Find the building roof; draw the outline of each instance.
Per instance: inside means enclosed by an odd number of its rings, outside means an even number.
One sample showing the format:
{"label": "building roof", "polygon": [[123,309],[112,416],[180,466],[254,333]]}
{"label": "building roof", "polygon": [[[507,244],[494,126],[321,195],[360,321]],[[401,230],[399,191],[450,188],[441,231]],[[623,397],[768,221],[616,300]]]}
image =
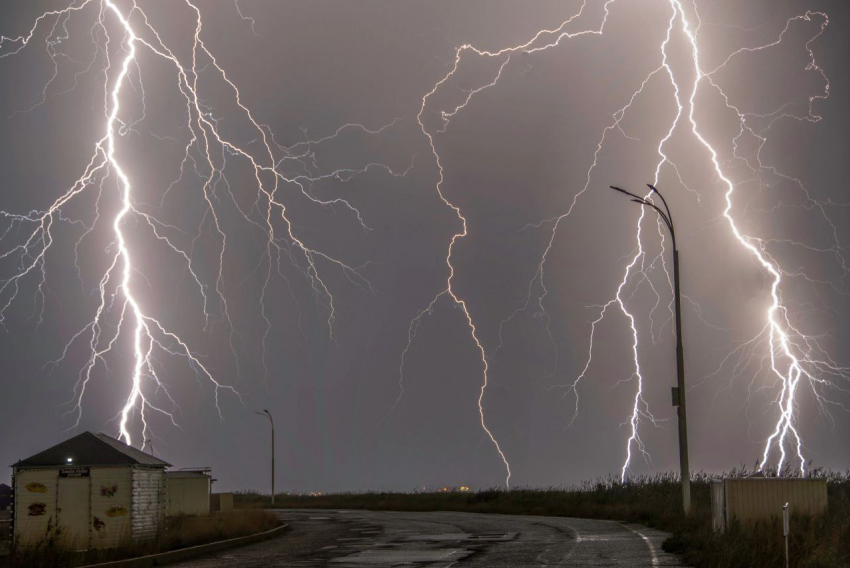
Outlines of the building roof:
{"label": "building roof", "polygon": [[13,464],[13,468],[29,468],[71,466],[79,467],[91,466],[148,465],[158,467],[167,467],[171,464],[141,451],[103,433],[84,432],[37,454]]}
{"label": "building roof", "polygon": [[0,483],[0,496],[9,495],[10,495],[12,491],[10,486],[4,483]]}
{"label": "building roof", "polygon": [[208,478],[212,477],[209,474],[202,471],[168,471],[165,475],[169,478],[173,479],[180,478]]}

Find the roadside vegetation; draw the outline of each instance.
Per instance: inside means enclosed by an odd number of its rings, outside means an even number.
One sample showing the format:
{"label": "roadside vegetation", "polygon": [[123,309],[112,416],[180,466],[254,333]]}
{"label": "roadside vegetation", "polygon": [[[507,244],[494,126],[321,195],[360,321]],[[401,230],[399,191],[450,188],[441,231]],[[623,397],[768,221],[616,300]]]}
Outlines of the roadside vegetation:
{"label": "roadside vegetation", "polygon": [[280,522],[273,513],[260,509],[243,509],[202,516],[173,517],[167,520],[165,532],[156,541],[143,544],[134,544],[109,550],[93,550],[85,552],[75,552],[63,550],[61,546],[61,531],[55,531],[38,547],[13,549],[8,557],[0,557],[0,566],[11,568],[19,568],[39,566],[62,568],[68,568],[159,553],[263,532],[279,526]]}
{"label": "roadside vegetation", "polygon": [[8,545],[10,538],[10,511],[0,511],[0,558],[8,552]]}
{"label": "roadside vegetation", "polygon": [[[677,475],[668,473],[631,479],[625,484],[612,477],[565,488],[499,490],[395,493],[389,492],[345,493],[314,495],[278,494],[275,498],[275,508],[360,509],[395,511],[440,511],[581,517],[635,522],[673,533],[662,546],[666,551],[679,554],[686,564],[699,568],[773,568],[784,565],[784,543],[781,519],[745,527],[735,526],[722,535],[713,533],[710,514],[710,475],[701,472],[692,478],[692,514],[687,518],[682,514],[681,489]],[[818,568],[850,566],[850,473],[816,471],[812,473],[828,480],[829,512],[820,518],[791,517],[790,566],[800,568]],[[245,508],[269,506],[269,496],[253,492],[235,494],[235,506]],[[724,475],[734,476],[747,475],[741,469]]]}

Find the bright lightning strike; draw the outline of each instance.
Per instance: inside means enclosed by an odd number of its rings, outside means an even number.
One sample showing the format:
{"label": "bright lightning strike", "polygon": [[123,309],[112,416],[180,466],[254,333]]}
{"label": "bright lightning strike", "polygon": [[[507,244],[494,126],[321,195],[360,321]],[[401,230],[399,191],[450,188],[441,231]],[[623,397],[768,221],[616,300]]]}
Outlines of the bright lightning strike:
{"label": "bright lightning strike", "polygon": [[[701,67],[698,37],[700,22],[696,5],[685,7],[680,0],[661,0],[669,9],[666,34],[659,46],[659,65],[647,75],[600,134],[583,186],[575,195],[567,211],[532,226],[551,226],[549,239],[528,289],[527,300],[500,323],[497,351],[501,348],[503,327],[533,305],[544,323],[551,342],[555,345],[544,304],[549,292],[545,284],[545,269],[560,226],[571,216],[580,198],[588,191],[607,137],[616,131],[630,139],[620,123],[650,81],[666,80],[672,88],[675,112],[665,135],[658,141],[654,185],[658,185],[663,168],[672,170],[681,187],[695,196],[698,203],[701,195],[686,184],[681,168],[666,155],[664,147],[682,125],[682,116],[687,116],[692,136],[701,144],[716,175],[726,185],[726,206],[722,213],[735,239],[749,252],[771,279],[771,300],[762,334],[767,336],[769,366],[781,389],[776,401],[779,416],[772,432],[765,442],[761,467],[768,465],[772,452],[779,451],[778,470],[782,471],[787,459],[786,448],[792,447],[801,473],[806,473],[802,438],[799,428],[797,396],[804,379],[822,408],[831,403],[822,391],[832,386],[830,379],[849,379],[850,371],[838,365],[813,338],[802,333],[792,323],[788,308],[783,304],[781,286],[783,276],[799,277],[818,283],[798,272],[786,272],[768,250],[769,244],[790,244],[819,252],[832,252],[845,274],[849,273],[838,242],[837,231],[826,210],[828,204],[813,199],[801,181],[762,163],[760,156],[770,128],[780,120],[820,121],[812,105],[829,96],[829,81],[815,60],[810,44],[821,35],[828,22],[826,14],[813,11],[790,19],[777,39],[761,46],[733,51],[719,67],[707,72]],[[542,30],[522,45],[490,51],[463,44],[457,49],[450,71],[423,97],[418,122],[429,143],[439,174],[436,190],[441,200],[456,213],[462,228],[451,238],[446,259],[448,270],[447,286],[410,323],[407,343],[403,351],[399,371],[399,394],[396,405],[404,394],[404,362],[424,316],[432,313],[437,302],[446,295],[464,312],[471,336],[480,355],[483,377],[478,403],[481,425],[504,463],[509,487],[511,474],[507,457],[486,422],[483,403],[490,376],[487,351],[479,339],[476,326],[466,303],[454,293],[451,282],[456,270],[452,262],[453,245],[469,233],[465,216],[443,193],[444,170],[434,137],[446,131],[452,118],[470,104],[480,91],[495,88],[514,52],[533,53],[557,46],[564,40],[589,35],[602,35],[614,0],[604,2],[604,14],[599,25],[573,32],[567,31],[574,21],[582,19],[586,2],[578,13],[553,30]],[[726,108],[736,114],[741,131],[728,145],[733,158],[745,164],[757,176],[771,174],[796,184],[804,194],[810,207],[818,210],[832,230],[833,244],[826,250],[800,243],[744,235],[735,220],[735,187],[718,157],[719,151],[702,135],[697,109],[696,94],[706,83],[724,99]],[[820,74],[825,82],[824,94],[810,97],[807,114],[793,114],[790,103],[769,114],[747,113],[735,107],[714,77],[735,58],[779,45],[794,21],[820,21],[819,31],[804,45],[811,59],[806,70]],[[661,266],[672,296],[672,281],[666,265],[665,237],[656,218],[662,250],[650,258],[644,246],[643,227],[647,211],[641,211],[635,233],[636,247],[611,298],[600,306],[599,316],[592,321],[587,358],[579,375],[570,383],[552,388],[564,388],[575,397],[574,422],[579,410],[579,383],[588,375],[593,361],[594,339],[597,325],[615,307],[630,325],[633,372],[630,379],[636,386],[631,412],[624,424],[630,428],[620,477],[626,481],[635,449],[650,459],[640,435],[640,423],[645,420],[657,425],[659,421],[652,413],[644,397],[645,380],[640,361],[642,348],[636,318],[627,303],[642,283],[648,285],[657,300],[648,315],[655,343],[653,315],[662,303],[662,293],[653,283],[649,271]],[[492,81],[467,91],[460,104],[438,112],[439,122],[435,127],[424,116],[430,99],[454,77],[465,53],[501,61]],[[690,88],[668,59],[668,47],[674,34],[685,39],[690,50],[692,67],[684,72],[695,76]],[[754,158],[739,154],[739,140],[749,135],[759,142]],[[737,351],[759,342],[759,337],[744,343]],[[700,306],[688,298],[701,322]],[[672,320],[672,299],[667,305]]]}
{"label": "bright lightning strike", "polygon": [[[104,126],[83,174],[45,210],[27,214],[1,213],[10,223],[0,239],[5,244],[24,232],[23,242],[13,242],[0,252],[0,259],[14,262],[12,273],[0,281],[0,321],[5,325],[7,312],[17,300],[25,279],[36,278],[36,300],[40,302],[39,323],[43,316],[47,283],[47,258],[54,246],[56,223],[85,226],[85,230],[75,244],[75,253],[102,219],[101,200],[110,190],[103,183],[111,176],[117,177],[120,206],[111,219],[113,242],[107,249],[109,264],[98,280],[99,303],[91,320],[70,339],[53,368],[65,359],[75,342],[85,343],[88,353],[74,390],[73,413],[80,424],[85,396],[98,364],[106,367],[108,354],[127,342],[133,351],[127,396],[118,414],[120,438],[132,444],[134,415],[140,419],[142,447],[149,438],[148,410],[163,414],[175,425],[176,402],[158,373],[157,353],[183,358],[198,377],[211,382],[220,418],[219,393],[224,390],[239,398],[236,388],[220,381],[183,338],[162,321],[156,305],[147,305],[136,291],[140,280],[149,283],[135,260],[141,246],[127,232],[129,222],[147,229],[168,254],[176,255],[201,294],[205,323],[210,324],[212,303],[218,301],[221,316],[229,329],[230,347],[239,373],[234,327],[226,293],[225,265],[228,252],[228,231],[221,217],[228,199],[250,230],[257,230],[265,235],[264,253],[257,265],[265,274],[259,303],[266,330],[262,340],[263,363],[272,322],[266,314],[266,301],[276,277],[289,281],[281,269],[281,256],[286,256],[308,281],[317,299],[326,307],[329,339],[333,340],[336,314],[334,298],[319,265],[337,270],[354,285],[372,290],[360,269],[309,245],[291,220],[281,193],[292,188],[314,205],[323,208],[340,208],[352,214],[364,232],[370,230],[359,210],[346,198],[320,199],[312,194],[310,185],[326,180],[346,181],[372,169],[403,177],[382,163],[374,162],[359,168],[342,168],[322,173],[316,162],[316,150],[325,142],[357,129],[366,135],[380,134],[399,120],[373,130],[357,123],[345,124],[330,135],[285,146],[278,144],[268,127],[258,122],[244,102],[239,89],[204,42],[202,12],[189,0],[180,4],[194,16],[190,61],[177,56],[136,1],[80,0],[61,10],[48,11],[38,16],[25,36],[0,37],[0,59],[20,55],[43,31],[54,71],[38,102],[25,112],[31,112],[46,103],[59,70],[61,44],[70,37],[69,22],[90,14],[95,54],[86,71],[74,75],[74,85],[101,58],[104,94]],[[143,205],[128,174],[127,158],[118,147],[147,115],[140,52],[144,52],[171,67],[185,117],[186,140],[178,178],[162,190],[159,208],[174,186],[186,177],[196,175],[202,182],[201,195],[207,208],[189,248],[179,245],[175,235],[190,233],[156,218],[156,208]],[[206,101],[201,85],[202,75],[207,83],[216,79],[231,96],[241,117],[255,133],[256,139],[244,146],[227,136],[219,125],[221,119]],[[258,194],[251,208],[240,207],[227,178],[228,159],[242,161],[251,169]],[[192,253],[207,224],[218,243],[218,265],[213,283],[204,282]],[[63,209],[94,192],[94,221],[90,224],[64,216]],[[142,116],[133,118],[125,109],[131,99],[142,106]],[[149,393],[164,393],[173,409],[162,408]],[[242,13],[237,0],[234,5],[239,16],[254,26],[256,22]],[[82,285],[84,279],[78,258],[75,262]],[[286,173],[283,165],[296,167],[296,174]],[[116,49],[121,61],[114,65],[112,58]]]}
{"label": "bright lightning strike", "polygon": [[[488,372],[489,368],[487,351],[479,338],[474,320],[465,301],[456,294],[452,286],[455,268],[452,262],[452,253],[457,240],[468,236],[467,220],[460,209],[447,198],[443,191],[444,171],[441,159],[436,147],[435,135],[445,131],[453,117],[470,103],[477,94],[497,84],[513,53],[520,52],[531,53],[559,45],[562,40],[592,34],[601,35],[608,12],[608,6],[613,0],[605,3],[605,16],[597,29],[589,29],[572,32],[567,31],[568,26],[582,15],[586,2],[577,13],[554,30],[541,30],[530,40],[520,45],[495,51],[482,50],[466,43],[456,50],[453,64],[449,72],[435,84],[433,88],[423,96],[417,119],[422,132],[427,139],[438,170],[436,190],[441,201],[456,214],[461,225],[459,232],[453,234],[447,251],[446,262],[448,273],[446,288],[438,293],[425,309],[419,312],[410,323],[407,343],[402,354],[399,381],[400,393],[395,403],[399,402],[404,392],[404,358],[409,350],[423,316],[431,312],[441,297],[448,296],[463,312],[473,341],[480,356],[483,377],[477,401],[481,426],[494,447],[505,468],[505,486],[510,487],[511,470],[509,461],[492,431],[487,425],[484,409],[484,399],[489,382]],[[468,91],[462,102],[449,111],[440,111],[440,124],[436,129],[429,128],[424,117],[430,98],[457,73],[463,55],[469,52],[481,57],[503,58],[492,81],[482,86]],[[547,41],[542,39],[549,36],[555,36]]]}
{"label": "bright lightning strike", "polygon": [[[723,170],[718,159],[718,153],[699,131],[698,123],[694,116],[694,99],[703,78],[722,95],[728,108],[736,113],[742,130],[733,143],[735,158],[743,159],[737,153],[737,141],[748,132],[760,140],[759,151],[755,159],[758,171],[777,170],[762,165],[760,158],[760,151],[767,139],[767,132],[778,120],[791,119],[815,122],[821,120],[811,107],[816,100],[823,100],[829,96],[829,80],[816,62],[810,44],[822,34],[829,21],[827,14],[813,11],[790,19],[777,40],[756,48],[741,49],[733,53],[717,68],[707,73],[701,68],[697,46],[698,25],[694,31],[682,12],[682,28],[692,46],[696,76],[690,101],[690,119],[693,133],[708,151],[715,171],[727,188],[724,215],[735,237],[771,277],[771,304],[767,310],[765,331],[769,336],[770,368],[781,383],[781,392],[776,402],[780,412],[775,428],[765,443],[761,464],[762,469],[769,464],[771,452],[777,450],[780,455],[776,469],[781,473],[787,460],[786,447],[791,444],[801,473],[806,474],[806,460],[803,454],[803,440],[798,428],[797,396],[801,380],[806,379],[818,401],[823,405],[826,401],[818,390],[830,377],[844,379],[850,377],[848,370],[837,365],[831,357],[821,349],[816,340],[802,333],[793,325],[787,308],[782,302],[781,285],[784,271],[766,249],[767,240],[743,234],[736,223],[733,196],[736,187]],[[765,118],[765,116],[742,112],[729,102],[729,98],[711,78],[738,54],[764,50],[779,44],[794,21],[800,20],[811,21],[817,19],[821,21],[818,32],[805,45],[811,61],[805,70],[819,73],[825,82],[824,95],[810,97],[806,115],[800,116],[787,112],[784,107],[766,117],[770,119],[767,126],[758,133],[749,123],[751,118]],[[821,203],[812,199],[799,180],[795,179],[812,205],[818,208],[831,228],[835,243],[835,252],[846,274],[846,265],[839,251],[836,229]]]}
{"label": "bright lightning strike", "polygon": [[[140,230],[184,266],[186,279],[199,292],[206,331],[219,317],[226,328],[237,376],[241,376],[237,333],[230,306],[225,266],[231,253],[232,229],[224,212],[235,213],[250,231],[261,233],[263,252],[254,265],[262,280],[259,304],[264,327],[261,343],[263,366],[272,324],[265,307],[278,279],[290,283],[281,264],[284,256],[304,277],[327,314],[328,339],[335,342],[337,307],[326,272],[329,268],[366,291],[373,292],[362,268],[314,247],[294,219],[288,195],[317,208],[343,212],[364,231],[372,231],[367,219],[349,199],[316,197],[310,186],[325,181],[346,181],[375,169],[391,176],[406,176],[377,161],[359,167],[324,170],[317,164],[316,151],[323,143],[351,132],[377,136],[400,120],[374,128],[347,123],[332,133],[283,146],[244,101],[243,95],[205,42],[201,10],[190,0],[172,4],[191,14],[190,51],[167,42],[136,0],[74,0],[67,8],[41,13],[25,34],[0,38],[0,60],[20,55],[41,36],[54,71],[34,104],[12,116],[34,112],[50,101],[58,75],[72,23],[88,17],[95,54],[85,70],[74,74],[74,90],[81,78],[95,68],[103,82],[103,122],[81,175],[47,209],[23,214],[0,211],[8,226],[0,233],[0,260],[12,266],[0,280],[0,324],[20,297],[24,285],[35,283],[34,314],[42,322],[48,294],[48,258],[56,251],[58,226],[84,229],[75,243],[75,264],[82,288],[86,277],[76,252],[103,223],[111,228],[104,271],[97,273],[98,304],[90,320],[68,341],[55,367],[79,343],[88,354],[75,386],[72,413],[80,424],[84,398],[98,367],[123,348],[133,352],[127,392],[117,416],[121,438],[132,442],[135,416],[140,419],[142,440],[148,440],[147,411],[159,412],[174,424],[176,404],[162,378],[157,355],[178,357],[214,388],[217,410],[221,390],[239,396],[234,387],[217,379],[218,375],[162,315],[162,308],[139,291],[149,278],[142,272]],[[717,212],[739,243],[770,281],[769,301],[759,335],[737,346],[710,377],[734,362],[733,378],[739,376],[761,348],[769,379],[762,382],[753,374],[751,390],[775,389],[775,422],[764,442],[761,464],[807,471],[800,417],[800,394],[807,388],[823,411],[835,403],[826,395],[850,374],[796,323],[782,288],[791,279],[838,287],[782,266],[774,250],[781,245],[832,256],[846,278],[850,274],[827,203],[814,198],[803,182],[761,161],[772,127],[784,120],[819,122],[815,104],[829,97],[829,79],[816,61],[811,45],[830,23],[825,13],[809,12],[789,19],[778,37],[762,45],[734,50],[714,69],[702,68],[698,6],[677,0],[656,0],[666,11],[666,34],[659,42],[653,70],[625,92],[588,152],[593,156],[566,211],[532,226],[548,230],[544,249],[527,288],[526,301],[499,324],[499,345],[485,346],[476,317],[454,287],[454,246],[476,229],[447,194],[440,140],[455,118],[487,91],[494,90],[518,54],[531,54],[605,35],[610,13],[626,0],[605,0],[598,15],[588,15],[585,1],[577,13],[555,28],[542,30],[520,45],[487,51],[465,43],[456,49],[449,70],[422,97],[416,117],[419,132],[426,139],[437,170],[436,194],[458,221],[445,255],[447,279],[425,308],[413,315],[400,361],[398,405],[404,394],[405,361],[423,320],[446,298],[462,312],[483,372],[477,400],[479,422],[505,469],[505,484],[510,487],[512,466],[486,414],[486,393],[491,380],[491,354],[500,352],[503,329],[529,308],[539,315],[557,355],[557,344],[549,327],[547,270],[555,240],[599,175],[599,157],[612,136],[630,138],[622,123],[651,83],[669,85],[673,97],[664,100],[674,115],[657,141],[654,184],[668,171],[700,203],[687,172],[667,155],[674,133],[699,142],[701,159],[724,185],[725,208]],[[598,326],[606,316],[622,317],[629,330],[629,376],[619,382],[635,386],[623,424],[628,431],[620,477],[626,481],[635,455],[650,459],[641,435],[643,423],[659,424],[644,396],[650,380],[640,363],[667,323],[655,320],[672,285],[667,268],[665,236],[656,218],[661,250],[651,251],[646,242],[651,215],[642,210],[635,226],[635,248],[592,322],[581,373],[559,387],[576,401],[570,424],[579,416],[579,390],[592,371]],[[811,22],[819,29],[804,43],[809,60],[805,70],[824,79],[824,93],[810,97],[805,113],[789,103],[764,114],[742,109],[722,87],[722,74],[732,62],[786,43],[791,26]],[[161,190],[157,205],[146,205],[139,194],[145,183],[132,179],[136,158],[122,142],[138,131],[148,112],[143,74],[147,56],[170,69],[178,95],[175,100],[185,117],[186,140],[163,137],[183,147],[178,178]],[[731,172],[733,165],[745,168],[763,189],[769,177],[791,184],[830,229],[832,241],[828,246],[749,234],[742,221],[741,184]],[[194,175],[201,183],[199,194],[205,208],[201,223],[187,231],[157,217],[174,186]],[[720,98],[739,132],[727,142],[709,142],[706,111],[698,107],[698,92]],[[471,59],[494,62],[490,76],[476,87],[463,90],[453,103],[442,106],[434,101],[454,87],[464,63]],[[248,207],[238,201],[227,175],[233,163],[248,168],[257,197]],[[642,326],[630,300],[645,285],[656,300],[648,315],[649,339],[638,333]],[[212,278],[206,276],[195,253],[200,241],[212,237],[217,261]],[[222,116],[213,104],[212,82],[224,89],[237,115]],[[672,39],[685,42],[690,60],[686,70],[668,59]],[[229,6],[256,36],[258,21],[236,0]],[[94,203],[91,223],[76,218],[69,211],[86,198]],[[241,121],[254,139],[238,142],[223,122]],[[162,392],[172,407],[164,408],[153,395]],[[116,211],[105,206],[110,195],[119,201]],[[664,274],[666,285],[653,279],[657,271]],[[748,142],[757,148],[751,154],[742,149]]]}

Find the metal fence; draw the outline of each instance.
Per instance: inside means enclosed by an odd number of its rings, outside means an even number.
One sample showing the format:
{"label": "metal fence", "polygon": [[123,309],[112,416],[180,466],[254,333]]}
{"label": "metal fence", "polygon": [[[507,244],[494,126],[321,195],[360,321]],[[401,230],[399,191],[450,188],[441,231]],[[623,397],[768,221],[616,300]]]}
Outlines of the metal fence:
{"label": "metal fence", "polygon": [[826,479],[749,477],[712,480],[711,493],[712,515],[714,530],[722,532],[734,521],[744,524],[749,524],[761,520],[768,520],[774,517],[781,520],[784,505],[788,504],[791,514],[818,515],[827,512],[827,488]]}

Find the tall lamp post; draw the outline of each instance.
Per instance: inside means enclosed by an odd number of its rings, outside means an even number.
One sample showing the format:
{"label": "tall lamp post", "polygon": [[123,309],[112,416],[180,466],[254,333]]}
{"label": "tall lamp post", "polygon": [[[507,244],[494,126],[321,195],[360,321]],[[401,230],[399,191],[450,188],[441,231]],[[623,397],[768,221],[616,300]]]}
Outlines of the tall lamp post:
{"label": "tall lamp post", "polygon": [[645,198],[615,186],[610,186],[610,188],[630,197],[632,201],[644,206],[652,208],[660,217],[670,232],[673,248],[674,290],[676,341],[677,387],[672,388],[672,395],[673,405],[678,407],[679,447],[683,505],[684,514],[688,515],[691,508],[690,485],[690,474],[688,454],[686,407],[686,399],[681,314],[679,266],[679,260],[673,221],[667,202],[653,185],[647,184],[653,194],[658,195],[664,206],[664,211]]}
{"label": "tall lamp post", "polygon": [[274,466],[275,461],[274,454],[275,456],[274,433],[274,424],[272,416],[266,408],[261,412],[257,411],[254,413],[266,417],[269,419],[271,427],[271,504],[274,505],[275,501],[275,490],[274,485],[275,481]]}

